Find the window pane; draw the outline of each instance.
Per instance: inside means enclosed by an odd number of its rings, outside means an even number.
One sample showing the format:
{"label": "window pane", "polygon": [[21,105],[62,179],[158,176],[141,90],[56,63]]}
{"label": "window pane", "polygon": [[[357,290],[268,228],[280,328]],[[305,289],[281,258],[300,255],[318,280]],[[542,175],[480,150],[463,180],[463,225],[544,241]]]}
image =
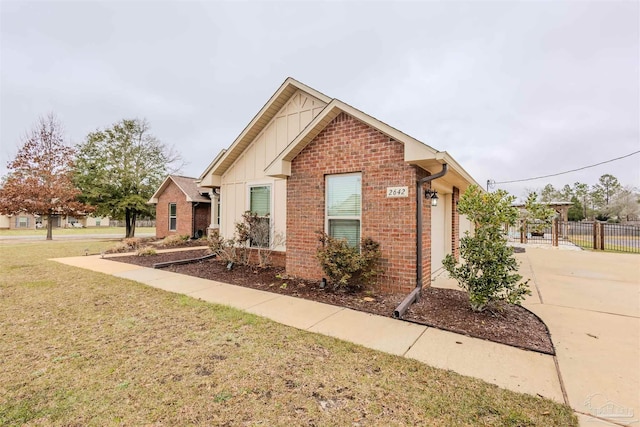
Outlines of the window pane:
{"label": "window pane", "polygon": [[259,216],[266,216],[270,214],[270,186],[263,186],[259,187],[250,187],[250,211],[257,214]]}
{"label": "window pane", "polygon": [[172,218],[170,218],[170,222],[169,227],[170,230],[175,231],[176,229],[176,218],[174,217]]}
{"label": "window pane", "polygon": [[327,177],[327,210],[328,216],[360,216],[361,206],[361,176],[359,175],[333,176]]}
{"label": "window pane", "polygon": [[338,239],[346,239],[349,245],[353,247],[359,247],[360,243],[360,220],[329,219],[329,235]]}
{"label": "window pane", "polygon": [[169,215],[172,216],[176,216],[176,204],[174,203],[169,203],[170,211]]}

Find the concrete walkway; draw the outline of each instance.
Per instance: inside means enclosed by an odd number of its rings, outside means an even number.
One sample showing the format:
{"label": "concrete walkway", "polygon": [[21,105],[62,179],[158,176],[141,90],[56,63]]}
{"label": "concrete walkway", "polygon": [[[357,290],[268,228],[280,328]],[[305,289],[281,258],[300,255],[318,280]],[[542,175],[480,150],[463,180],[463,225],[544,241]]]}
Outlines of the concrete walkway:
{"label": "concrete walkway", "polygon": [[[334,337],[388,353],[415,359],[430,365],[478,378],[510,390],[542,396],[561,402],[569,403],[579,414],[581,424],[586,426],[615,425],[602,420],[606,418],[624,425],[631,425],[638,416],[638,363],[639,318],[638,313],[638,277],[633,268],[640,258],[614,254],[598,266],[619,260],[616,270],[620,275],[605,284],[606,292],[599,287],[601,272],[593,269],[589,252],[570,252],[570,257],[558,256],[561,252],[535,248],[520,256],[522,276],[532,278],[533,295],[524,304],[541,317],[550,328],[558,356],[554,357],[427,327],[339,307],[193,277],[102,259],[96,256],[54,259],[62,263],[132,280],[168,291],[184,294],[210,302],[227,305],[253,313],[293,327]],[[609,296],[611,282],[619,292],[606,298],[617,301],[606,304],[597,312],[598,296]],[[434,282],[434,286],[453,287],[452,281],[441,277]],[[582,273],[595,282],[575,281]],[[615,309],[626,313],[622,315],[601,312]]]}
{"label": "concrete walkway", "polygon": [[568,399],[568,403],[578,412],[582,424],[588,426],[599,425],[591,416],[595,416],[622,425],[640,425],[640,256],[633,254],[621,254],[584,251],[580,252],[537,249],[527,249],[526,253],[520,256],[522,275],[532,278],[540,300],[527,302],[525,306],[542,318],[549,328],[557,352],[557,361]]}

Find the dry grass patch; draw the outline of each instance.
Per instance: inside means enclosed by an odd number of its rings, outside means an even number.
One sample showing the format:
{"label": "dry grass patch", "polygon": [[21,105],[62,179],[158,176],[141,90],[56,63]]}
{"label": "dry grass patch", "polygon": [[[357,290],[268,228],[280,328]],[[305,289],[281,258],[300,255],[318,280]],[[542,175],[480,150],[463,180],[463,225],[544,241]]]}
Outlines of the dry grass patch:
{"label": "dry grass patch", "polygon": [[[480,381],[429,367],[418,362],[400,358],[278,324],[244,312],[157,290],[133,282],[46,261],[47,258],[84,254],[87,243],[52,242],[24,245],[0,246],[0,322],[3,336],[0,348],[0,425],[111,425],[444,425],[497,425],[520,426],[578,425],[569,408],[551,401],[507,391]],[[90,243],[92,253],[100,253],[109,243]]]}

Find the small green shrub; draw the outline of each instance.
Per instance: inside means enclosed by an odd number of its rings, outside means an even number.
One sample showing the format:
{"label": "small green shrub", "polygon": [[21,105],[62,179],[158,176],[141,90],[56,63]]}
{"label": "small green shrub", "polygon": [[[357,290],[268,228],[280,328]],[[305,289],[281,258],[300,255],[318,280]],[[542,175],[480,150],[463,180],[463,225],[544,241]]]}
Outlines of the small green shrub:
{"label": "small green shrub", "polygon": [[156,249],[150,246],[146,246],[141,248],[140,248],[136,251],[136,255],[139,256],[152,256],[157,255]]}
{"label": "small green shrub", "polygon": [[189,240],[189,236],[187,235],[172,235],[165,237],[160,243],[161,246],[166,247],[172,247],[179,246],[183,244]]}
{"label": "small green shrub", "polygon": [[545,230],[551,225],[556,213],[554,209],[543,203],[537,201],[538,196],[536,192],[533,192],[528,195],[525,205],[525,209],[521,217],[528,223],[527,225],[530,232],[539,235],[543,235]]}
{"label": "small green shrub", "polygon": [[518,215],[517,209],[511,205],[514,199],[503,190],[485,194],[478,186],[470,186],[461,198],[458,205],[458,213],[466,215],[475,225],[474,235],[467,233],[461,240],[460,254],[464,261],[460,266],[450,253],[445,258],[443,265],[452,278],[458,281],[460,287],[468,293],[471,309],[476,312],[483,311],[498,301],[504,301],[518,305],[531,292],[527,285],[528,281],[520,282],[523,277],[517,274],[518,264],[513,255],[513,248],[508,246],[502,228],[504,224],[514,224]]}
{"label": "small green shrub", "polygon": [[346,240],[333,238],[325,233],[320,233],[319,239],[322,244],[318,249],[316,255],[329,282],[336,289],[340,288],[359,289],[371,285],[379,272],[378,266],[381,255],[379,244],[370,238],[362,239],[360,251],[357,247],[350,247]]}

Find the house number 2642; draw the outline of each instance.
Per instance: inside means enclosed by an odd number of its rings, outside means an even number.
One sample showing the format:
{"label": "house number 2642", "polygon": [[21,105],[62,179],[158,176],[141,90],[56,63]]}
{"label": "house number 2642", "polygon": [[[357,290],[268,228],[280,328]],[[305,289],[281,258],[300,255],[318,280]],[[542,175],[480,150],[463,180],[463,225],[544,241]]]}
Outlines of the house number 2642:
{"label": "house number 2642", "polygon": [[387,187],[386,197],[388,198],[403,197],[408,197],[408,187],[404,186],[406,187]]}

